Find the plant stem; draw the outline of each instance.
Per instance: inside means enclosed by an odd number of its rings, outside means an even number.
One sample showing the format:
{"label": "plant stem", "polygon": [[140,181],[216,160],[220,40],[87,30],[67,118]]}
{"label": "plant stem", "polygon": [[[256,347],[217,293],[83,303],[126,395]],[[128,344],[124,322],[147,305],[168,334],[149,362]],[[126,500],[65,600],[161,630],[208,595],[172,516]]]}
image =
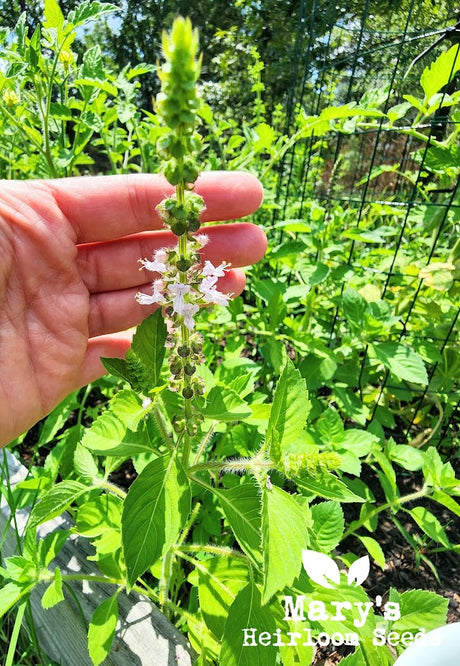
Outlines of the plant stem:
{"label": "plant stem", "polygon": [[107,481],[101,481],[97,486],[103,488],[116,495],[124,500],[126,498],[127,494],[127,493],[117,486]]}
{"label": "plant stem", "polygon": [[240,559],[247,560],[247,556],[243,553],[235,550],[231,548],[222,546],[205,545],[197,544],[184,545],[186,546],[181,545],[181,547],[176,549],[176,553],[181,557],[183,552],[205,552],[217,555],[226,556],[232,557]]}
{"label": "plant stem", "polygon": [[369,520],[383,511],[392,508],[399,508],[404,504],[414,500],[428,496],[431,494],[431,489],[426,486],[424,486],[421,490],[399,498],[392,502],[388,502],[376,508],[361,519],[353,522],[343,535],[342,540],[353,534],[365,524]]}

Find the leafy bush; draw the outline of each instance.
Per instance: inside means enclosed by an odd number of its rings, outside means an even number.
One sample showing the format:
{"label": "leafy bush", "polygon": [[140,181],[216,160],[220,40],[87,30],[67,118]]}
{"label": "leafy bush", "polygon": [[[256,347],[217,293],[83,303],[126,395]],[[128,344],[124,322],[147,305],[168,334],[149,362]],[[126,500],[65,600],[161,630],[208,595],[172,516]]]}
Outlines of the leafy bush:
{"label": "leafy bush", "polygon": [[[446,433],[440,449],[431,442],[458,401],[459,366],[453,343],[458,312],[458,196],[450,189],[459,172],[456,125],[438,140],[426,129],[441,106],[457,118],[460,93],[441,92],[460,66],[453,46],[422,72],[420,97],[410,94],[387,109],[379,92],[367,93],[358,104],[328,106],[313,116],[298,107],[293,130],[285,135],[280,107],[267,119],[259,55],[253,50],[253,106],[247,123],[224,117],[205,103],[200,106],[201,160],[206,168],[250,169],[263,179],[267,203],[256,216],[271,241],[266,259],[251,269],[246,298],[233,301],[226,310],[204,311],[198,324],[208,365],[198,368],[206,396],[189,395],[184,361],[179,369],[182,393],[171,391],[165,354],[166,328],[160,310],[139,325],[126,360],[104,360],[112,376],[68,397],[42,424],[36,447],[45,455],[44,467],[30,466],[30,477],[19,487],[30,492],[34,504],[21,554],[4,561],[0,608],[3,613],[25,599],[37,582],[50,582],[42,603],[46,608],[63,600],[62,584],[73,577],[49,566],[59,542],[35,543],[35,527],[65,510],[72,511],[77,533],[91,541],[101,576],[118,587],[138,590],[153,600],[186,631],[201,664],[312,663],[315,637],[348,636],[356,650],[343,664],[393,663],[393,654],[376,637],[429,630],[445,622],[447,600],[425,590],[391,591],[384,611],[363,589],[365,559],[354,554],[357,548],[383,569],[386,556],[374,534],[382,513],[391,518],[422,560],[436,571],[430,553],[457,548],[431,509],[440,504],[458,517],[459,484],[447,455],[456,446]],[[71,49],[77,30],[114,6],[85,1],[64,18],[56,2],[46,2],[44,23],[29,36],[22,16],[13,34],[2,33],[6,66],[0,75],[1,177],[26,178],[159,170],[158,144],[171,153],[171,135],[157,114],[136,107],[137,78],[153,69],[147,63],[112,72],[95,45],[79,61]],[[412,140],[410,161],[395,164],[391,158],[359,175],[357,187],[373,189],[374,200],[358,205],[346,194],[349,158],[356,154],[362,132]],[[89,629],[89,651],[95,665],[103,661],[101,615],[115,616],[118,591],[97,610]],[[380,200],[388,174],[396,174],[409,197],[416,191],[424,202],[401,207],[391,194]],[[138,476],[127,492],[113,483],[111,475],[130,459]],[[166,173],[173,184],[183,187],[183,161],[172,154]],[[330,136],[340,137],[346,149],[330,170]],[[419,489],[408,494],[401,493],[403,471],[416,473]],[[309,641],[295,642],[286,632],[308,632]],[[331,555],[350,568],[348,578],[340,573]],[[289,178],[284,207],[278,192]],[[411,520],[415,534],[403,527],[402,516]],[[331,191],[345,194],[330,205]],[[349,519],[348,504],[356,509],[356,518]],[[89,398],[98,390],[100,400],[94,405]],[[179,190],[173,208],[184,202]],[[190,138],[185,151],[200,144]],[[303,181],[308,154],[308,182]],[[415,170],[423,163],[423,179]]]}

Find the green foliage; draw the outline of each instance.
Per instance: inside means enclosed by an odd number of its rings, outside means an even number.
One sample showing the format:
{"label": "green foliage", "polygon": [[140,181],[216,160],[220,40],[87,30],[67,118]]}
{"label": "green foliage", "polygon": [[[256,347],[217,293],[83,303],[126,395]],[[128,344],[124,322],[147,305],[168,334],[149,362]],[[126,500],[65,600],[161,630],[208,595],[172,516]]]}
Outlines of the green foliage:
{"label": "green foliage", "polygon": [[[54,533],[35,543],[35,527],[67,510],[74,516],[76,533],[91,542],[100,575],[119,590],[126,587],[148,595],[186,631],[203,664],[308,664],[313,658],[313,645],[276,645],[275,632],[310,630],[314,639],[322,632],[356,631],[358,648],[343,664],[393,663],[389,648],[371,641],[375,628],[414,633],[443,624],[448,600],[423,590],[390,591],[389,599],[400,607],[400,619],[384,619],[373,607],[360,627],[358,614],[334,621],[330,602],[373,603],[363,587],[346,584],[332,557],[351,567],[361,551],[383,570],[387,557],[375,534],[384,515],[413,547],[415,560],[436,570],[433,553],[455,550],[450,529],[434,515],[437,505],[458,518],[460,486],[449,457],[455,450],[455,431],[434,446],[444,416],[450,417],[459,398],[460,368],[452,340],[459,293],[458,198],[451,186],[458,174],[458,92],[441,92],[457,71],[454,46],[422,68],[418,83],[386,96],[367,81],[364,96],[354,102],[344,98],[338,82],[323,80],[326,99],[335,90],[332,104],[310,111],[300,105],[275,107],[264,93],[284,90],[289,72],[266,56],[276,47],[292,54],[298,10],[275,3],[228,2],[207,59],[222,73],[212,105],[200,104],[188,84],[173,105],[161,96],[156,111],[173,126],[189,121],[189,106],[201,117],[200,136],[174,142],[156,115],[138,104],[139,82],[154,69],[147,64],[115,68],[97,43],[78,56],[76,29],[115,10],[113,5],[87,1],[68,12],[54,0],[46,0],[44,22],[31,33],[23,15],[10,36],[2,35],[6,68],[0,74],[0,175],[6,179],[158,170],[157,149],[171,161],[169,175],[184,180],[183,157],[197,152],[207,168],[249,169],[263,178],[267,202],[254,218],[269,234],[268,256],[249,271],[247,292],[225,311],[203,312],[199,325],[208,366],[199,369],[207,393],[192,396],[197,431],[177,428],[177,417],[185,412],[185,395],[172,391],[165,356],[166,328],[160,308],[138,327],[126,359],[102,359],[112,378],[98,383],[98,406],[86,406],[89,393],[76,392],[54,410],[41,426],[37,446],[45,459],[43,467],[31,466],[29,478],[7,497],[13,511],[33,505],[23,552],[3,562],[0,614],[5,614],[42,582],[48,584],[41,602],[46,609],[60,602],[70,575],[52,564],[69,533]],[[89,654],[94,664],[101,664],[111,649],[118,613],[117,592],[95,610],[89,626]],[[385,155],[386,163],[359,163],[364,137],[373,132],[407,142],[407,161]],[[302,568],[302,550],[314,550],[336,565],[339,582],[330,590],[313,581]],[[134,35],[132,21],[120,59],[134,39],[138,48],[155,42],[145,28],[153,22],[155,35],[176,5],[153,12],[146,2],[136,16],[143,29]],[[329,610],[304,620],[283,617],[284,594],[322,601]],[[185,61],[191,84],[196,83],[196,32],[166,83],[173,86]],[[137,475],[127,493],[113,482],[112,473],[131,460]],[[441,140],[427,131],[440,109],[448,109],[454,121]],[[263,49],[264,17],[282,11],[279,34]],[[248,627],[272,636],[243,647],[242,635]],[[388,184],[395,177],[408,205],[402,206]],[[287,173],[293,186],[281,204],[280,193]],[[235,97],[235,88],[240,98],[230,116],[223,113]],[[327,33],[328,19],[321,13],[317,31]],[[240,75],[224,79],[240,57]],[[203,3],[212,14],[223,10],[221,3]],[[244,17],[242,32],[235,28],[235,16]],[[332,141],[337,141],[337,158],[332,166]],[[409,477],[417,485],[408,493],[405,482]],[[352,196],[366,190],[358,205]]]}

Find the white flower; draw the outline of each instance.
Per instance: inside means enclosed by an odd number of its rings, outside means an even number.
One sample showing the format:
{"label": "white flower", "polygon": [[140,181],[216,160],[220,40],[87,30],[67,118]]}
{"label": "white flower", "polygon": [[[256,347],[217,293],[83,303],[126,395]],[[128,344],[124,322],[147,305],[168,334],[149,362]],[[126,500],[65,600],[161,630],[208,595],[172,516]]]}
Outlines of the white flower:
{"label": "white flower", "polygon": [[159,292],[154,291],[151,295],[142,292],[138,292],[135,297],[138,303],[142,305],[148,305],[157,303],[158,304],[165,304],[166,300],[163,295]]}
{"label": "white flower", "polygon": [[152,399],[148,397],[144,399],[142,403],[142,407],[143,409],[147,409],[152,403]]}
{"label": "white flower", "polygon": [[228,300],[231,295],[229,294],[224,294],[215,289],[215,285],[218,279],[214,277],[203,278],[199,290],[202,295],[207,302],[219,305],[228,306]]}
{"label": "white flower", "polygon": [[202,275],[206,276],[210,276],[218,278],[218,277],[222,277],[225,275],[225,271],[230,264],[223,262],[216,268],[209,260],[206,260],[204,266],[202,270]]}
{"label": "white flower", "polygon": [[174,312],[181,315],[186,305],[184,298],[185,294],[189,293],[190,289],[189,285],[181,283],[176,283],[168,286],[168,290],[174,295],[173,300],[173,306]]}
{"label": "white flower", "polygon": [[143,267],[150,271],[159,273],[164,274],[168,270],[169,266],[166,262],[167,256],[167,252],[165,248],[160,249],[155,251],[152,261],[145,259],[139,260]]}
{"label": "white flower", "polygon": [[190,330],[194,329],[195,323],[193,316],[199,311],[199,306],[195,304],[191,303],[186,303],[181,313],[184,315],[184,325]]}

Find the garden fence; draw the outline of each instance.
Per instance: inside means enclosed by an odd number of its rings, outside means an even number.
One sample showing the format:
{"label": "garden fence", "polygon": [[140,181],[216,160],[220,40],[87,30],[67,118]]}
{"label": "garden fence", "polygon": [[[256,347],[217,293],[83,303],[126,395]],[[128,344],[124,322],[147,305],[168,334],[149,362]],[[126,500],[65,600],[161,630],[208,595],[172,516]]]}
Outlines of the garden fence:
{"label": "garden fence", "polygon": [[[405,426],[395,429],[394,436],[398,442],[413,440],[418,434],[417,423],[426,403],[435,401],[437,408],[436,423],[427,436],[433,444],[442,443],[447,435],[455,438],[459,425],[460,373],[458,358],[459,299],[454,298],[437,313],[429,313],[423,299],[424,279],[428,278],[439,293],[459,283],[459,273],[451,262],[458,235],[460,208],[458,169],[441,178],[442,183],[428,187],[430,177],[427,166],[432,137],[440,142],[459,125],[460,115],[445,105],[445,97],[459,89],[459,78],[457,74],[442,90],[437,106],[428,122],[418,127],[430,137],[424,144],[412,136],[383,128],[382,123],[368,129],[350,127],[347,133],[340,131],[320,143],[315,135],[303,140],[286,154],[278,176],[277,199],[274,221],[289,217],[289,208],[294,206],[296,217],[307,219],[315,208],[321,208],[325,227],[331,224],[338,211],[348,210],[345,235],[340,228],[335,240],[341,243],[351,272],[368,278],[368,282],[378,287],[380,298],[394,304],[396,294],[404,289],[404,300],[397,340],[403,343],[408,335],[418,350],[430,349],[428,366],[429,386],[411,388],[411,392],[418,395]],[[301,105],[308,114],[319,114],[327,105],[379,101],[384,112],[419,87],[420,74],[442,51],[460,43],[460,31],[454,10],[438,13],[431,23],[420,15],[421,3],[411,0],[405,15],[389,11],[387,30],[377,30],[374,25],[371,0],[363,1],[360,21],[352,24],[343,20],[348,8],[335,3],[301,0],[299,7],[299,23],[292,60],[291,84],[287,94],[286,133],[292,132],[297,111]],[[372,212],[377,210],[398,220],[394,236],[378,236],[378,226],[372,226]],[[370,417],[374,416],[386,391],[405,399],[400,387],[391,385],[390,371],[381,377],[378,397]],[[332,348],[340,342],[340,311],[328,311],[329,344]],[[428,319],[433,315],[438,324],[421,327],[417,314],[423,310]],[[408,266],[405,258],[411,255],[421,269],[417,276]],[[444,278],[436,282],[436,269],[445,269]],[[369,252],[370,243],[375,249],[382,240],[384,249]],[[460,166],[459,153],[455,153],[458,164],[447,163],[446,168]],[[320,159],[324,167],[319,178],[316,166]],[[362,356],[361,375],[366,361],[367,347]],[[322,59],[318,60],[318,38],[321,42]],[[315,32],[318,22],[322,26],[321,37]],[[327,262],[330,268],[335,263],[331,255]],[[343,292],[343,284],[336,295]]]}

